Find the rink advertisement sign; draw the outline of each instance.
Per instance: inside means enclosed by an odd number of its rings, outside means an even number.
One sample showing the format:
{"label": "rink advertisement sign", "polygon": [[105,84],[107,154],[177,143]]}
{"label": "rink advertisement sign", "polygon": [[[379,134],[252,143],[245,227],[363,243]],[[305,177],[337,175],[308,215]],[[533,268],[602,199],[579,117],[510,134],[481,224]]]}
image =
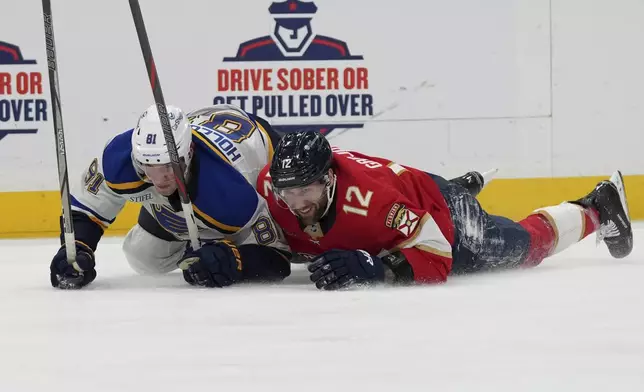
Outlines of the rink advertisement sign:
{"label": "rink advertisement sign", "polygon": [[0,41],[0,140],[10,134],[29,134],[36,133],[38,129],[47,119],[47,102],[45,98],[43,87],[44,78],[36,65],[36,60],[25,58],[19,46],[6,42]]}
{"label": "rink advertisement sign", "polygon": [[369,72],[362,55],[353,54],[345,41],[314,33],[311,21],[317,11],[316,3],[289,0],[282,2],[274,2],[267,8],[275,22],[273,30],[267,35],[241,43],[235,56],[223,58],[223,63],[217,71],[217,94],[213,100],[214,104],[228,103],[239,106],[246,111],[263,117],[277,128],[284,131],[303,126],[326,133],[339,128],[361,128],[365,120],[374,115],[374,98],[369,92]]}

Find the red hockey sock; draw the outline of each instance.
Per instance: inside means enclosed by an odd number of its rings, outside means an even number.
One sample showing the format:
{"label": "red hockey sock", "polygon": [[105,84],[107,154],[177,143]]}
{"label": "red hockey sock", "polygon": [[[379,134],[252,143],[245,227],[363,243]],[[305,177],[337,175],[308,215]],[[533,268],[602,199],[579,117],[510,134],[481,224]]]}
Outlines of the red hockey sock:
{"label": "red hockey sock", "polygon": [[[557,246],[557,241],[559,241],[559,234],[551,221],[544,214],[538,213],[531,215],[519,222],[530,234],[531,242],[528,253],[522,266],[527,267],[532,267],[541,263],[543,259],[551,255]],[[580,240],[595,232],[599,227],[599,219],[597,210],[593,208],[582,208],[583,218],[581,225],[581,234],[578,240]]]}
{"label": "red hockey sock", "polygon": [[584,208],[584,225],[582,233],[582,239],[596,231],[600,227],[599,220],[599,215],[597,210],[593,208]]}
{"label": "red hockey sock", "polygon": [[533,267],[541,263],[542,260],[550,254],[555,247],[557,238],[555,230],[544,216],[540,214],[532,214],[518,223],[522,226],[529,232],[531,241],[528,253],[522,265],[524,267]]}

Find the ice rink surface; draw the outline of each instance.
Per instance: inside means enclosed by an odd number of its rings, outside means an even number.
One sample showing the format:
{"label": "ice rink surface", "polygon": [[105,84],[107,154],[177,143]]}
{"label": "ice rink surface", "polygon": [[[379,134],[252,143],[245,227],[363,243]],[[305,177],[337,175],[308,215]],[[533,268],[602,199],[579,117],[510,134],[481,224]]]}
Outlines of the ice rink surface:
{"label": "ice rink surface", "polygon": [[56,240],[0,240],[0,392],[48,391],[350,391],[644,391],[644,245],[644,225],[637,226],[634,251],[627,259],[612,260],[603,244],[596,248],[594,235],[534,269],[457,278],[441,286],[322,292],[311,285],[303,267],[295,268],[291,277],[280,285],[240,286],[223,289],[197,289],[186,284],[178,272],[157,278],[136,276],[122,256],[119,238],[104,238],[97,252],[98,280],[81,291],[60,291],[49,286],[49,263],[58,246]]}

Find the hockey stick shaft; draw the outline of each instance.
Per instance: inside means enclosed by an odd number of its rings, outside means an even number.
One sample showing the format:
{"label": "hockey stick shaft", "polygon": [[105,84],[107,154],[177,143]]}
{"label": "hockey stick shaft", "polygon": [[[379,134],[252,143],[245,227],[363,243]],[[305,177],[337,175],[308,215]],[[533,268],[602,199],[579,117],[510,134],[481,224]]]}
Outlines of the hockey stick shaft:
{"label": "hockey stick shaft", "polygon": [[71,200],[69,186],[67,161],[66,156],[66,150],[59,87],[53,25],[53,21],[50,0],[42,0],[45,34],[46,49],[48,62],[49,80],[55,137],[58,171],[63,217],[63,228],[67,259],[70,264],[74,263],[76,259],[76,254],[75,237],[70,200]]}
{"label": "hockey stick shaft", "polygon": [[198,231],[191,202],[186,187],[184,174],[181,165],[170,123],[168,117],[165,101],[151,49],[142,14],[139,2],[138,0],[130,0],[129,2],[140,45],[147,69],[150,84],[152,89],[164,136],[170,157],[172,166],[176,181],[192,248],[196,251],[201,246],[198,237]]}

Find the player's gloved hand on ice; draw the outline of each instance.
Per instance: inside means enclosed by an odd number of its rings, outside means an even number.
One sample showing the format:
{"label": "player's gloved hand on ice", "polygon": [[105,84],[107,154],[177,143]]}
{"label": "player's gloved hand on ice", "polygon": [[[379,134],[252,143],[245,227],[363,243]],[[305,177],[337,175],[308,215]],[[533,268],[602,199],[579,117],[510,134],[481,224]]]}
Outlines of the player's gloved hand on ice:
{"label": "player's gloved hand on ice", "polygon": [[384,264],[379,257],[372,256],[368,253],[362,250],[349,251],[337,250],[330,250],[316,257],[308,267],[309,272],[311,272],[310,278],[316,285],[317,289],[335,290],[363,284],[383,282],[385,278]]}
{"label": "player's gloved hand on ice", "polygon": [[226,241],[218,241],[205,244],[195,252],[191,250],[187,252],[183,259],[179,261],[177,265],[183,272],[184,279],[192,285],[211,287],[222,287],[231,285],[239,281],[243,278],[241,257],[238,249],[232,242]]}
{"label": "player's gloved hand on ice", "polygon": [[62,246],[52,260],[50,267],[50,278],[52,286],[63,289],[79,289],[89,284],[96,278],[95,259],[92,249],[83,243],[76,241],[76,261],[73,265],[68,263],[66,249],[65,245]]}

